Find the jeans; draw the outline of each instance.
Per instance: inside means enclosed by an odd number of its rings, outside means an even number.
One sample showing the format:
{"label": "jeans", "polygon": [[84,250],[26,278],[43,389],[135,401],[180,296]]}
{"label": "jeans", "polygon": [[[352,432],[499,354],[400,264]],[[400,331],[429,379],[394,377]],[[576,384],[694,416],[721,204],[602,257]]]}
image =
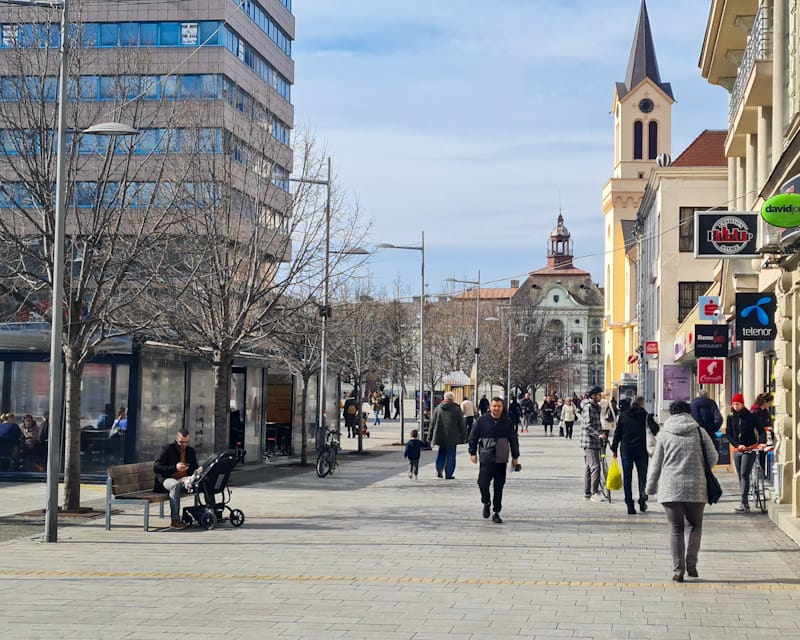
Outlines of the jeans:
{"label": "jeans", "polygon": [[595,494],[599,492],[600,472],[600,449],[594,449],[589,448],[584,449],[585,455],[585,494]]}
{"label": "jeans", "polygon": [[639,500],[640,504],[646,500],[646,494],[645,489],[648,465],[648,453],[646,451],[630,454],[621,451],[621,460],[623,476],[623,481],[624,497],[626,505],[632,507],[634,503],[632,492],[632,478],[634,466],[636,467]]}
{"label": "jeans", "polygon": [[456,465],[456,447],[447,447],[439,446],[436,459],[436,468],[437,472],[444,472],[446,478],[453,478]]}
{"label": "jeans", "polygon": [[414,476],[418,475],[419,462],[419,458],[414,460],[409,460],[409,473],[413,474]]}
{"label": "jeans", "polygon": [[755,452],[742,452],[736,451],[734,454],[734,463],[740,485],[741,493],[741,504],[748,505],[749,503],[748,495],[750,487],[750,479],[751,473],[755,460]]}
{"label": "jeans", "polygon": [[[503,490],[506,479],[507,465],[504,463],[493,463],[489,464],[481,464],[477,481],[481,495],[481,500],[483,504],[493,504],[492,509],[494,513],[499,513],[502,508],[502,502]],[[493,495],[490,501],[490,496],[489,487],[493,481]]]}
{"label": "jeans", "polygon": [[172,478],[165,478],[162,484],[165,490],[169,493],[170,513],[172,522],[181,520],[180,507],[180,499],[183,488],[183,482],[180,480]]}
{"label": "jeans", "polygon": [[[683,574],[687,565],[696,566],[701,542],[704,503],[684,502],[667,502],[662,504],[666,513],[670,531],[670,547],[672,556],[673,572]],[[685,532],[687,521],[689,526],[688,537]]]}

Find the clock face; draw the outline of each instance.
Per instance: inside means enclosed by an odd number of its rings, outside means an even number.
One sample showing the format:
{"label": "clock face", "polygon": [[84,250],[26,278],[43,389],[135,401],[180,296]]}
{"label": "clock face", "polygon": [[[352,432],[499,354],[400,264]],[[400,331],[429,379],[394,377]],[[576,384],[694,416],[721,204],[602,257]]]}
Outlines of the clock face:
{"label": "clock face", "polygon": [[654,104],[652,100],[645,98],[640,101],[638,106],[641,112],[645,113],[649,113],[654,109]]}

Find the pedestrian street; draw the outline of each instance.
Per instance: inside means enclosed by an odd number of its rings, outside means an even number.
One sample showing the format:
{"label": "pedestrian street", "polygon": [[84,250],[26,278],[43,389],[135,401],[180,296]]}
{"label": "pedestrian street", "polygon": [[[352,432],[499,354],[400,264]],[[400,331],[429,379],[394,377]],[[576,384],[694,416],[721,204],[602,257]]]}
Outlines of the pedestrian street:
{"label": "pedestrian street", "polygon": [[[112,532],[104,531],[102,518],[61,529],[57,545],[29,538],[0,542],[0,599],[5,603],[0,638],[33,638],[356,639],[608,638],[734,639],[800,638],[800,549],[762,514],[733,514],[736,503],[734,475],[720,472],[725,494],[720,504],[707,508],[697,578],[673,584],[665,516],[653,499],[646,514],[627,515],[620,491],[610,504],[583,500],[583,456],[577,440],[543,437],[538,426],[521,436],[521,472],[508,474],[501,525],[482,518],[475,468],[460,446],[454,481],[435,478],[434,452],[424,452],[418,480],[409,479],[401,448],[387,443],[363,455],[345,454],[335,475],[321,480],[312,471],[234,489],[230,505],[245,511],[246,521],[239,530],[223,523],[213,530],[168,531],[168,520],[150,519],[163,528],[143,533],[140,515],[114,515]],[[397,426],[391,423],[375,429],[373,439]]]}

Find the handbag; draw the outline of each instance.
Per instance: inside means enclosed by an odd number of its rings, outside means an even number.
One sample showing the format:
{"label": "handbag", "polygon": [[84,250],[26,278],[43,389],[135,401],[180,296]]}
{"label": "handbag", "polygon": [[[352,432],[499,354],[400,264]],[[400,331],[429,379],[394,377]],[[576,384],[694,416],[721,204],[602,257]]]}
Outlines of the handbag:
{"label": "handbag", "polygon": [[707,488],[708,504],[712,505],[718,502],[723,494],[722,488],[713,473],[710,467],[700,431],[698,427],[698,436],[700,440],[700,444],[704,462],[704,469]]}

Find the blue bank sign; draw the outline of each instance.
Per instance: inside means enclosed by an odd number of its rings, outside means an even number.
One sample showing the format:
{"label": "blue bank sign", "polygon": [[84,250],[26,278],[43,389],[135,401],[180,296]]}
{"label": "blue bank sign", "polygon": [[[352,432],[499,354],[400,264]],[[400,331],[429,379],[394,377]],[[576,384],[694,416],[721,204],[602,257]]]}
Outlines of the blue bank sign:
{"label": "blue bank sign", "polygon": [[774,340],[777,334],[777,330],[774,320],[777,304],[775,295],[770,293],[736,293],[736,338],[743,341],[764,340]]}

